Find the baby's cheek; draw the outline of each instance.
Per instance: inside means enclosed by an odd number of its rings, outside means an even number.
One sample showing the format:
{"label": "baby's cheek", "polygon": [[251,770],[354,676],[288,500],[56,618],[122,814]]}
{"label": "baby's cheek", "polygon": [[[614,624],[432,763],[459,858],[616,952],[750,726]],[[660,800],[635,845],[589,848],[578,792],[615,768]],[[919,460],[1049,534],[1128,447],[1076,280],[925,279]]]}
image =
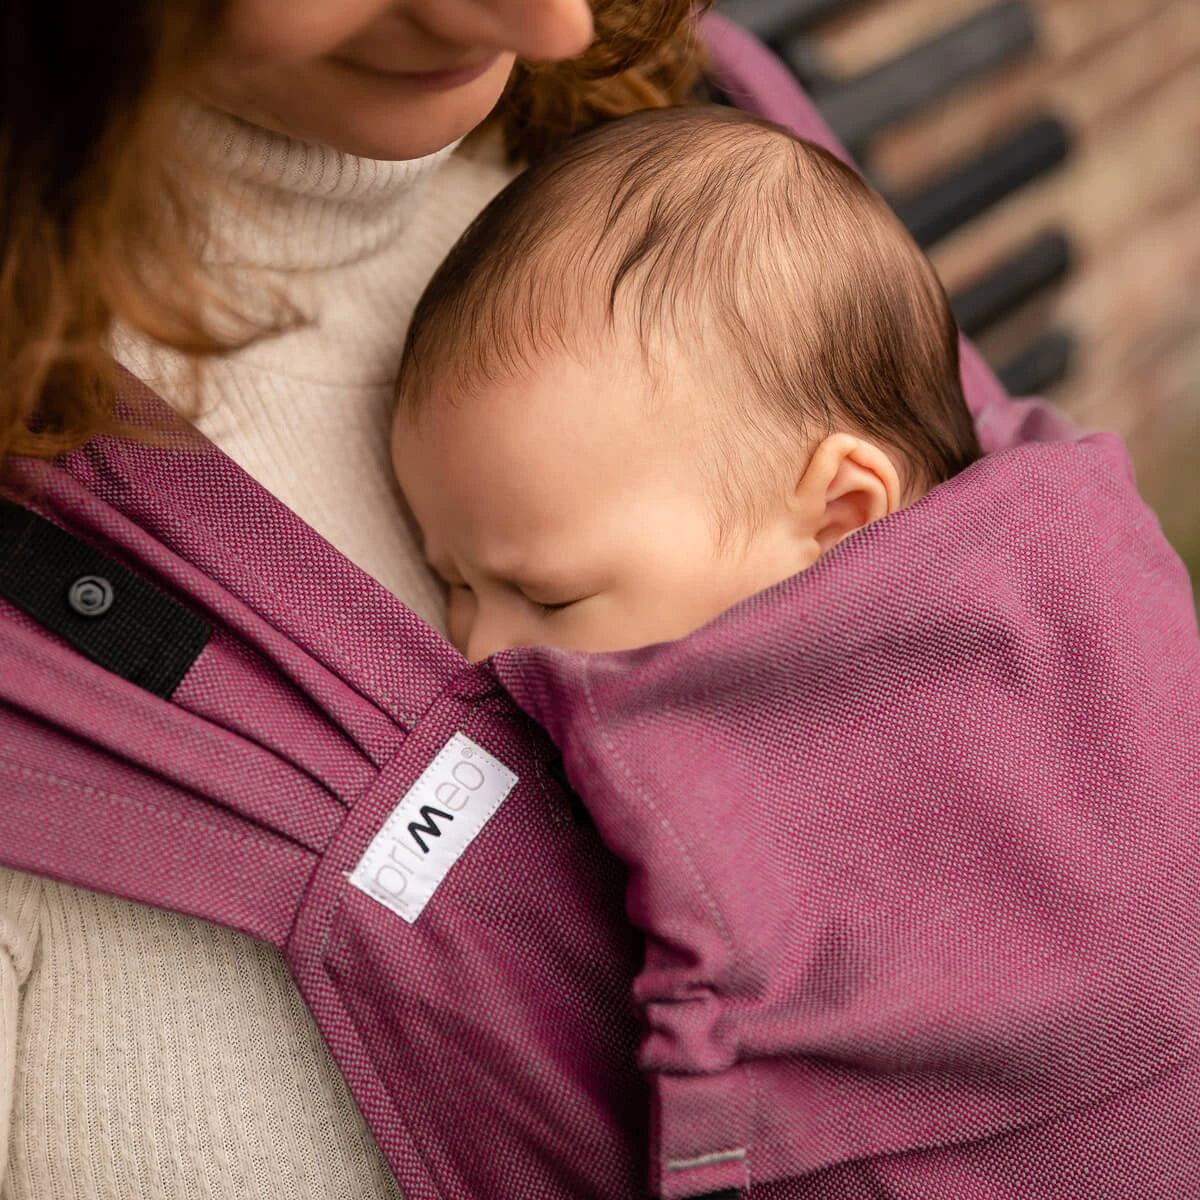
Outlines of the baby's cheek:
{"label": "baby's cheek", "polygon": [[546,640],[550,643],[566,649],[596,652],[630,649],[658,639],[644,636],[642,613],[624,602],[622,597],[606,594],[588,599],[566,611],[554,626],[555,636]]}

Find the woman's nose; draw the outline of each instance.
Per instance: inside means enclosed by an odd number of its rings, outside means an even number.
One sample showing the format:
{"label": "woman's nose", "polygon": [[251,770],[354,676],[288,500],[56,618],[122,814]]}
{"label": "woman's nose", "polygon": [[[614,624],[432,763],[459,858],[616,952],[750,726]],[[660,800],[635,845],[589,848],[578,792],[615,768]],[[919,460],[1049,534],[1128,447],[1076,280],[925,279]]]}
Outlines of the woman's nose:
{"label": "woman's nose", "polygon": [[592,14],[587,0],[410,0],[407,10],[409,16],[439,38],[462,45],[485,46],[499,50],[515,52],[518,57],[534,61],[550,61],[573,57],[583,52],[591,42],[593,34]]}

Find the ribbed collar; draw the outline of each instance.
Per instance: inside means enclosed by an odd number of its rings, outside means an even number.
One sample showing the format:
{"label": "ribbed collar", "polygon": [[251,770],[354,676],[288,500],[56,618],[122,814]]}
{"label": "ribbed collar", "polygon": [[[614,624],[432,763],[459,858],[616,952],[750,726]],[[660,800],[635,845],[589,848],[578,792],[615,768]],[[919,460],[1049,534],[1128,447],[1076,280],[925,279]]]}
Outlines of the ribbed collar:
{"label": "ribbed collar", "polygon": [[217,186],[210,190],[213,238],[205,256],[212,265],[254,266],[277,270],[312,270],[343,265],[370,255],[400,235],[420,203],[421,193],[438,166],[453,152],[453,145],[421,159],[394,161],[361,158],[326,147],[294,140],[197,103],[188,103],[181,111],[182,134],[195,156],[215,173]]}

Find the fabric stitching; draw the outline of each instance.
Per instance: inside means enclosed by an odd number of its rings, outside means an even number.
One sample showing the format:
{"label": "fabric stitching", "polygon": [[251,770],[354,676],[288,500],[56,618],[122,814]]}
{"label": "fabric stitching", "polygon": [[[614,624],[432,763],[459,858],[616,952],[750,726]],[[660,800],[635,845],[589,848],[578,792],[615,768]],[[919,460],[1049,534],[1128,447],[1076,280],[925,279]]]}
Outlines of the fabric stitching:
{"label": "fabric stitching", "polygon": [[657,804],[638,783],[632,771],[614,743],[602,726],[591,689],[590,664],[585,663],[583,675],[583,688],[588,707],[598,734],[634,789],[636,793],[658,817],[660,823],[677,846],[714,919],[730,957],[731,966],[738,961],[736,951],[725,923],[694,862],[686,844]]}
{"label": "fabric stitching", "polygon": [[[6,756],[0,754],[0,769],[11,775],[33,780],[59,790],[115,801],[145,816],[155,816],[240,843],[257,841],[252,832],[259,828],[247,822],[247,830],[242,832],[213,825],[186,813],[172,812],[149,803],[105,789],[38,771]],[[311,855],[312,851],[275,832],[283,848]]]}

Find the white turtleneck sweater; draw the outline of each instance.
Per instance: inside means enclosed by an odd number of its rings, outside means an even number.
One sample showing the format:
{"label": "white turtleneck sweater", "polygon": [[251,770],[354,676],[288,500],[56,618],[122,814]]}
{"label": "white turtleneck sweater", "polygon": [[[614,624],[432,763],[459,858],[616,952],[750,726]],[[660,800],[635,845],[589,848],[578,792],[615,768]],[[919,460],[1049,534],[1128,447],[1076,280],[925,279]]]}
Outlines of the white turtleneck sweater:
{"label": "white turtleneck sweater", "polygon": [[[246,937],[199,921],[0,869],[0,1200],[173,1200],[177,1198],[367,1200],[400,1194],[276,951]],[[424,284],[462,229],[511,175],[495,143],[409,162],[377,162],[295,142],[208,111],[194,111],[186,127],[230,184],[216,207],[209,259],[240,290],[263,296],[282,290],[313,321],[206,367],[196,422],[221,448],[355,562],[434,623],[441,621],[438,595],[405,528],[388,463],[387,437],[391,387],[410,315]],[[179,360],[125,332],[115,340],[118,358],[170,400],[181,378]]]}

